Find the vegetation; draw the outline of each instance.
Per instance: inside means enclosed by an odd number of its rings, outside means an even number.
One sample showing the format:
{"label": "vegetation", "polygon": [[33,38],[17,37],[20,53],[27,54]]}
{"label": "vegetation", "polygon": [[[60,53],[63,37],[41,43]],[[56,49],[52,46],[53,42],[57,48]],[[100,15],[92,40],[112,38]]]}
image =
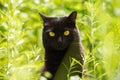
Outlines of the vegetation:
{"label": "vegetation", "polygon": [[0,80],[38,80],[40,75],[40,70],[43,65],[44,61],[44,50],[42,44],[41,31],[42,33],[42,21],[39,17],[39,12],[43,13],[49,16],[66,16],[73,11],[77,11],[78,12],[77,21],[77,25],[80,31],[81,39],[82,42],[85,50],[86,55],[85,60],[85,70],[83,76],[83,80],[119,80],[120,78],[120,0],[61,0],[8,0],[0,0]]}

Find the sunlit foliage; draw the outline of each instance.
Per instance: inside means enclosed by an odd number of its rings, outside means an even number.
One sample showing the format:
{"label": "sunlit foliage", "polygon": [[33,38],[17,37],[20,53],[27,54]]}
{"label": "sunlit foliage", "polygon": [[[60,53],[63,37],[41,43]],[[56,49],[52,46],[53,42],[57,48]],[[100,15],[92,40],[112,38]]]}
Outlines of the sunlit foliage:
{"label": "sunlit foliage", "polygon": [[0,80],[38,80],[40,75],[40,70],[43,65],[44,61],[44,50],[42,44],[42,30],[43,26],[42,25],[42,21],[39,16],[39,12],[43,13],[49,16],[66,16],[73,11],[77,10],[78,14],[77,19],[77,24],[79,31],[80,29],[81,40],[83,44],[85,51],[86,55],[85,60],[85,68],[83,76],[83,80],[119,80],[120,78],[120,0],[0,0]]}

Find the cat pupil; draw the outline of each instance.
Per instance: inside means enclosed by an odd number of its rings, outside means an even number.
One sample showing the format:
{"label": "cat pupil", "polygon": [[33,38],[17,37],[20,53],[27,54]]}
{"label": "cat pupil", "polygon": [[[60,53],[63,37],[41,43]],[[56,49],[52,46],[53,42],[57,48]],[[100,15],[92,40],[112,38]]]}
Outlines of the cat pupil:
{"label": "cat pupil", "polygon": [[64,30],[64,35],[67,36],[70,34],[70,31],[66,30],[65,32]]}
{"label": "cat pupil", "polygon": [[56,36],[55,35],[55,33],[51,31],[50,33],[49,31],[49,35],[52,37]]}

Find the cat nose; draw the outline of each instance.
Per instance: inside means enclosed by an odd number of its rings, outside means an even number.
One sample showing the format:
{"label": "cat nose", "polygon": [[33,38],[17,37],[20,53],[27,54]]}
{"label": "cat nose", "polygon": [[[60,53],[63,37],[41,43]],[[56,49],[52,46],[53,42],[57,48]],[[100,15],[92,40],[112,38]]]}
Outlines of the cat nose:
{"label": "cat nose", "polygon": [[62,42],[62,37],[59,37],[58,40],[58,44],[61,44]]}

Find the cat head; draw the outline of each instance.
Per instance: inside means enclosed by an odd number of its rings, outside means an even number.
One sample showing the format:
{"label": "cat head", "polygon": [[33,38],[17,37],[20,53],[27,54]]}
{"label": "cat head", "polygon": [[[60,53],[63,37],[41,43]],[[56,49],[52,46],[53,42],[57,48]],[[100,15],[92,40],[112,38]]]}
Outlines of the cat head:
{"label": "cat head", "polygon": [[74,37],[74,34],[76,30],[76,24],[75,26],[77,13],[75,10],[74,12],[72,12],[69,16],[65,17],[48,17],[40,13],[40,15],[43,20],[43,27],[44,25],[43,32],[43,37],[42,35],[43,39],[43,44],[45,48],[48,48],[58,50],[63,50],[69,47],[69,46],[72,42]]}

